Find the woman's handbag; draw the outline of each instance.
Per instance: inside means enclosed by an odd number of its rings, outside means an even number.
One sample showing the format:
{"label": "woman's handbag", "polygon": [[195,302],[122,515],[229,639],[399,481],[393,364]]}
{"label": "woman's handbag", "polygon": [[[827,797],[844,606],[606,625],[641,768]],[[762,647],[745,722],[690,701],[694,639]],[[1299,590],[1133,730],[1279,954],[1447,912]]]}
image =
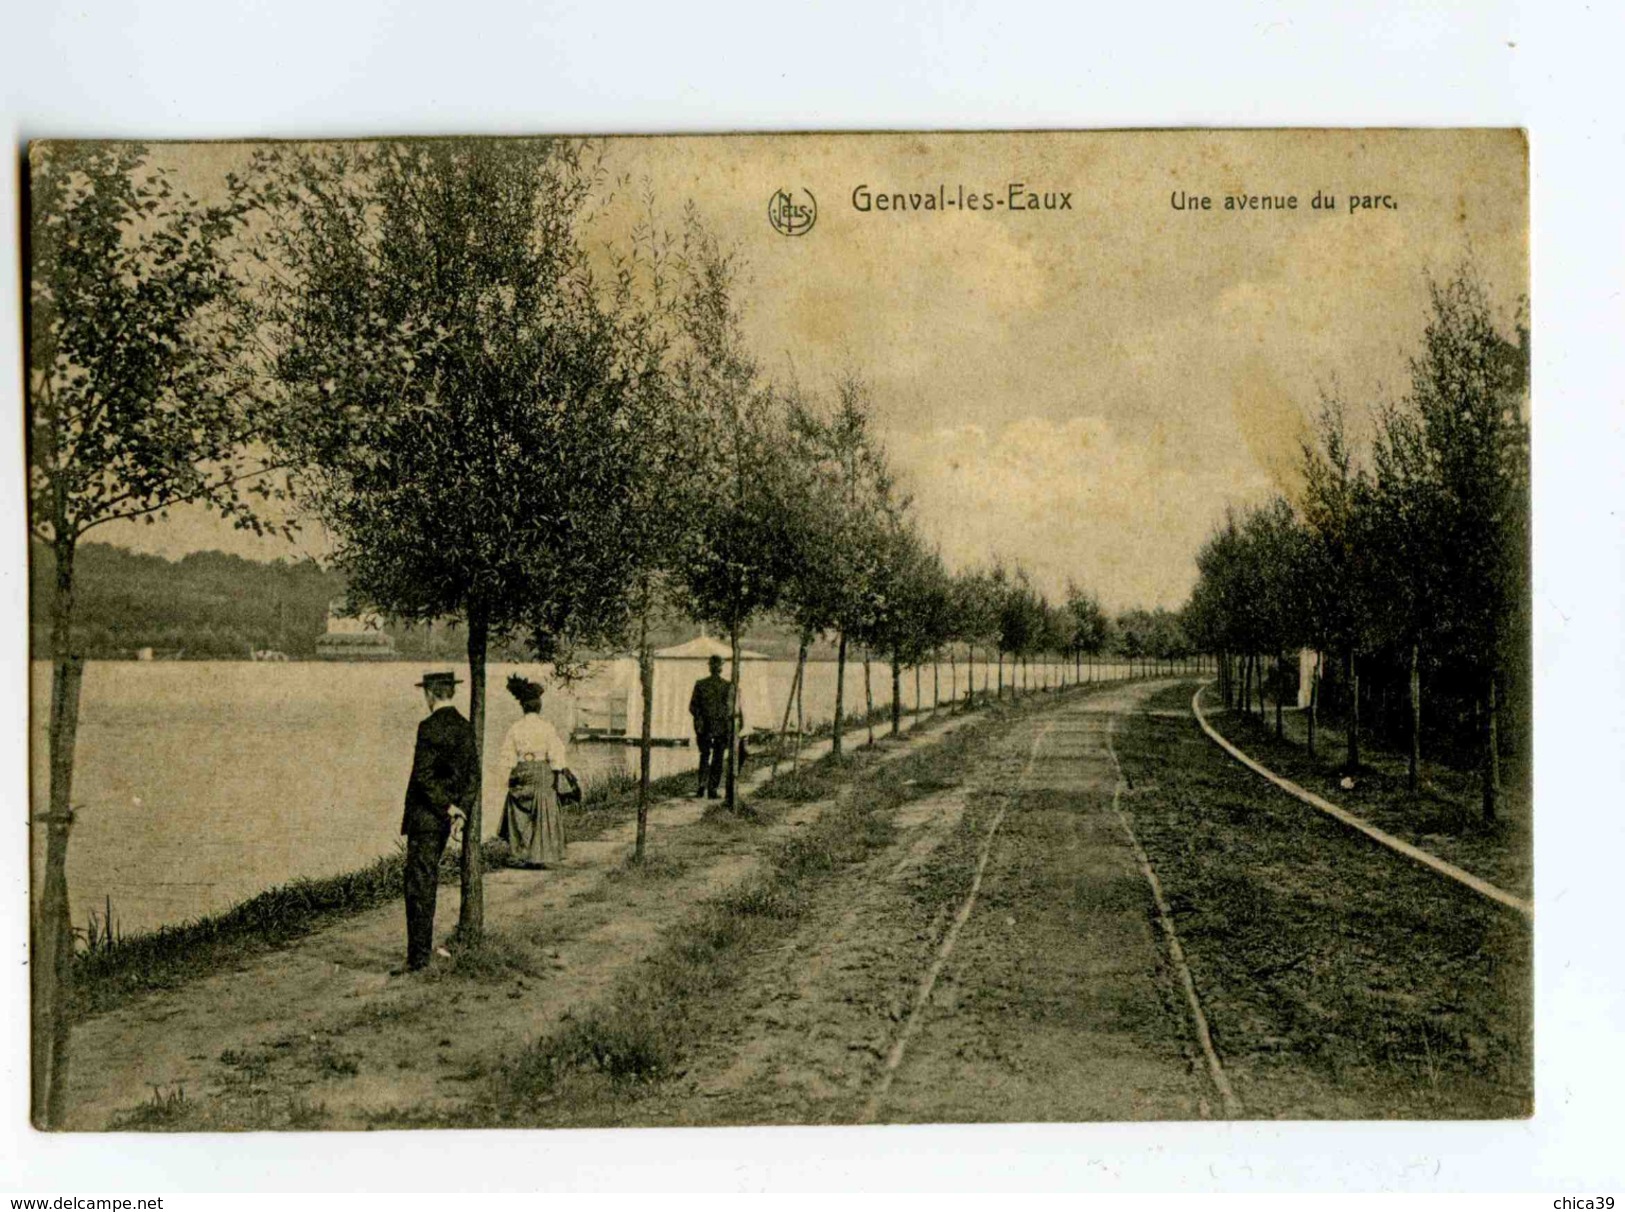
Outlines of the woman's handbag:
{"label": "woman's handbag", "polygon": [[561,805],[580,805],[582,801],[582,789],[579,782],[571,771],[565,769],[555,772],[554,786],[557,802]]}

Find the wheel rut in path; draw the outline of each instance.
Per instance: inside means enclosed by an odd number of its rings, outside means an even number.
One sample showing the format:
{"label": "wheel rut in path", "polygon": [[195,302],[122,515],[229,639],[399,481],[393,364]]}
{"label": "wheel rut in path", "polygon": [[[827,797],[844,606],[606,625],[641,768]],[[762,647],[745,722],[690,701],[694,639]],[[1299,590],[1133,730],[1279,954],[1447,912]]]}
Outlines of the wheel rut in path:
{"label": "wheel rut in path", "polygon": [[1189,1119],[1219,1113],[1239,1112],[1215,1058],[1210,1065],[1200,1031],[1192,1031],[1182,963],[1163,949],[1153,925],[1158,909],[1140,852],[1116,808],[1123,787],[1109,738],[1116,716],[1133,712],[1164,683],[1140,683],[1065,704],[1013,732],[985,790],[1003,795],[977,860],[980,877],[959,906],[958,928],[945,935],[863,1108],[861,1118],[888,1121]]}
{"label": "wheel rut in path", "polygon": [[653,1124],[1053,1121],[1192,1119],[1225,1112],[1193,1032],[1181,981],[1163,949],[1152,894],[1112,804],[1119,777],[1108,743],[1108,728],[1167,682],[1119,687],[1062,702],[987,736],[958,784],[904,804],[893,820],[897,835],[884,850],[825,886],[793,937],[756,961],[743,985],[729,994],[728,1028],[696,1044],[685,1075],[642,1101],[632,1121]]}

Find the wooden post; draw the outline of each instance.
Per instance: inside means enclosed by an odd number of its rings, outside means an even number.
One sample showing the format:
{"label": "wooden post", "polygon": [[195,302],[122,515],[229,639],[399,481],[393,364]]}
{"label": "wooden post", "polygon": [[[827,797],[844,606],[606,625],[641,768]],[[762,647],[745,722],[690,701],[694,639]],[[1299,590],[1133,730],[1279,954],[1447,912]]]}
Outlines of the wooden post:
{"label": "wooden post", "polygon": [[486,665],[489,635],[489,619],[484,605],[476,601],[469,603],[467,649],[470,676],[470,721],[474,735],[475,755],[473,783],[469,804],[460,805],[465,815],[460,866],[461,898],[457,935],[464,942],[477,941],[483,933],[482,781],[486,700]]}
{"label": "wooden post", "polygon": [[1275,727],[1277,740],[1283,739],[1284,735],[1282,698],[1285,688],[1284,667],[1284,655],[1278,651],[1275,657]]}
{"label": "wooden post", "polygon": [[1346,763],[1351,774],[1358,769],[1360,760],[1360,729],[1359,672],[1356,658],[1351,648],[1346,658],[1348,675],[1348,692],[1350,700],[1347,725]]}
{"label": "wooden post", "polygon": [[1413,640],[1410,648],[1409,679],[1410,735],[1408,765],[1408,789],[1414,794],[1419,788],[1421,704],[1421,694],[1419,664],[1419,644]]}

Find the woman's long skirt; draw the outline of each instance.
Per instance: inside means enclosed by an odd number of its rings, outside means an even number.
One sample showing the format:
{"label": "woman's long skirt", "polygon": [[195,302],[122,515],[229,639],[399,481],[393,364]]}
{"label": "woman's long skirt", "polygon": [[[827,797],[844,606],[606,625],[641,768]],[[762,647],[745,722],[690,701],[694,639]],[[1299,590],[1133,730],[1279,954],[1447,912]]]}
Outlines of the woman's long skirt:
{"label": "woman's long skirt", "polygon": [[550,866],[562,862],[565,846],[563,823],[552,781],[552,770],[543,762],[521,762],[510,772],[508,790],[499,837],[508,843],[513,863],[528,867]]}

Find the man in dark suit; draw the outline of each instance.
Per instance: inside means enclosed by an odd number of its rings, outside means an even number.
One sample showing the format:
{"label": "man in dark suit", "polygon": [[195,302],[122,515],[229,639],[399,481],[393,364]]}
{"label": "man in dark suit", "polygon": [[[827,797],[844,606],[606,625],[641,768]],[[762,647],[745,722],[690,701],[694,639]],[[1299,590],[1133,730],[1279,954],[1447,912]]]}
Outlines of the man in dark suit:
{"label": "man in dark suit", "polygon": [[[478,773],[475,740],[471,724],[458,712],[452,701],[458,680],[452,672],[426,673],[420,683],[429,712],[418,728],[413,765],[406,794],[401,830],[407,841],[405,888],[408,945],[405,972],[425,969],[431,958],[440,862],[455,821],[462,819],[475,791]],[[465,839],[464,845],[478,845],[478,839]]]}
{"label": "man in dark suit", "polygon": [[699,784],[694,795],[718,798],[728,740],[730,683],[721,676],[723,665],[721,656],[711,656],[709,663],[710,676],[695,683],[689,707],[699,754]]}

